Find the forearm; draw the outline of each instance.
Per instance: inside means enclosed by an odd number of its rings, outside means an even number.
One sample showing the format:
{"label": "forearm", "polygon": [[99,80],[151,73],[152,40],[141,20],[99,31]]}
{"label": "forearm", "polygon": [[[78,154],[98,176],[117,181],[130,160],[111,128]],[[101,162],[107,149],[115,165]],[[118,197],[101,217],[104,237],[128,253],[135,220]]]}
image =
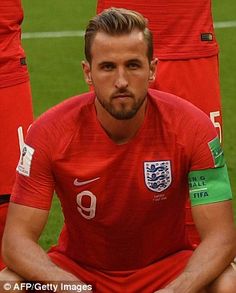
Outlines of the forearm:
{"label": "forearm", "polygon": [[16,241],[7,241],[4,246],[4,260],[7,266],[13,271],[26,280],[35,280],[44,282],[61,281],[81,281],[73,275],[63,270],[54,264],[47,255],[46,253],[37,243],[30,239],[25,238],[21,238]]}
{"label": "forearm", "polygon": [[224,237],[219,237],[219,238],[211,236],[204,240],[195,251],[189,261],[185,269],[181,275],[167,286],[168,288],[172,288],[174,293],[195,293],[199,292],[203,289],[215,279],[226,268],[235,256],[236,252],[235,241],[233,243],[230,236],[227,240],[227,235]]}
{"label": "forearm", "polygon": [[[38,240],[47,221],[48,215],[48,211],[29,207],[11,203],[9,206],[8,216],[5,228],[2,251],[5,263],[11,270],[19,276],[19,280],[35,281],[45,283],[55,283],[59,285],[58,288],[60,288],[60,282],[74,282],[78,285],[83,283],[75,276],[55,265],[50,259],[45,251],[38,244]],[[62,290],[56,292],[63,292]],[[71,292],[67,290],[68,293]]]}
{"label": "forearm", "polygon": [[71,292],[67,289],[65,292],[62,285],[63,283],[70,284],[81,285],[85,284],[75,276],[55,265],[50,259],[47,255],[45,251],[36,243],[31,240],[26,239],[15,245],[14,244],[8,249],[12,249],[10,253],[6,251],[5,254],[5,261],[7,265],[11,270],[19,275],[23,279],[29,281],[34,281],[41,282],[45,284],[53,284],[57,289],[57,293]]}

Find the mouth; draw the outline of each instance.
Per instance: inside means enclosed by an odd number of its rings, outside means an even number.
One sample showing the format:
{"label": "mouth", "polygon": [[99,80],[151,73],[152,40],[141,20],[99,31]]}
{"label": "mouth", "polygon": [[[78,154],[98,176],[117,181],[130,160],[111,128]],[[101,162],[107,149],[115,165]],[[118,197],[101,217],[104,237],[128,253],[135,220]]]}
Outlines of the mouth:
{"label": "mouth", "polygon": [[111,98],[116,99],[123,99],[132,98],[132,95],[128,93],[122,93],[115,95]]}

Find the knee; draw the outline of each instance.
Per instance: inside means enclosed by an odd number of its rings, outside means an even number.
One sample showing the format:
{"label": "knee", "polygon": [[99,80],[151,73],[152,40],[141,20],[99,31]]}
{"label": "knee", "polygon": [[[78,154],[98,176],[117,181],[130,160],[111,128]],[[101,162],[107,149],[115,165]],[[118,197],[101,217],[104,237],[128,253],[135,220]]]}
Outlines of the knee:
{"label": "knee", "polygon": [[235,293],[236,291],[236,270],[234,270],[232,266],[230,266],[213,282],[209,288],[209,293]]}
{"label": "knee", "polygon": [[[4,268],[0,273],[0,292],[2,292],[15,293],[16,291],[14,288],[14,284],[19,283],[19,285],[22,280],[22,278],[7,268]],[[23,290],[16,290],[19,292],[26,292]]]}

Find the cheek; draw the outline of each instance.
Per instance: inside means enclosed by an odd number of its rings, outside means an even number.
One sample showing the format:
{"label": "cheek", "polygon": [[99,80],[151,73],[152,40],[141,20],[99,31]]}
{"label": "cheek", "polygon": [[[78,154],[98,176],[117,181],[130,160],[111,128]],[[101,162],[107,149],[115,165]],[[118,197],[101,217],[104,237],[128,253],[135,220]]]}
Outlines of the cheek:
{"label": "cheek", "polygon": [[114,80],[113,76],[108,74],[100,73],[102,74],[98,74],[93,76],[93,80],[94,84],[99,85],[97,86],[101,86],[105,84],[108,86],[113,84]]}
{"label": "cheek", "polygon": [[141,90],[146,90],[149,86],[149,77],[147,76],[140,76],[136,78],[135,79],[133,82],[133,88],[140,91]]}
{"label": "cheek", "polygon": [[149,76],[150,76],[148,72],[146,71],[142,71],[138,72],[135,72],[130,75],[130,79],[131,77],[133,81],[135,81],[141,85],[147,81],[149,80]]}
{"label": "cheek", "polygon": [[110,90],[110,87],[106,85],[108,84],[98,82],[93,85],[94,89],[95,92],[98,97],[102,100],[108,100],[112,92],[112,90]]}

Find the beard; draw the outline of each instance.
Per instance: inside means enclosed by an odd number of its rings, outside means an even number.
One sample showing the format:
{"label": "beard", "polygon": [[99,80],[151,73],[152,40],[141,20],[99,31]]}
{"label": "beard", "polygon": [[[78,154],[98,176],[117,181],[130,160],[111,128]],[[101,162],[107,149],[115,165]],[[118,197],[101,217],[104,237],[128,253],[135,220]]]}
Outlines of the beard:
{"label": "beard", "polygon": [[[129,106],[125,101],[123,104],[122,100],[117,107],[113,102],[116,98],[116,96],[119,96],[119,92],[118,94],[112,96],[108,101],[100,99],[97,95],[97,99],[102,107],[114,118],[118,120],[128,120],[134,117],[143,104],[146,98],[146,94],[143,98],[136,101],[135,100],[133,95],[129,93],[125,94],[130,97],[127,99],[132,99],[132,100]],[[120,94],[124,95],[123,91]]]}

